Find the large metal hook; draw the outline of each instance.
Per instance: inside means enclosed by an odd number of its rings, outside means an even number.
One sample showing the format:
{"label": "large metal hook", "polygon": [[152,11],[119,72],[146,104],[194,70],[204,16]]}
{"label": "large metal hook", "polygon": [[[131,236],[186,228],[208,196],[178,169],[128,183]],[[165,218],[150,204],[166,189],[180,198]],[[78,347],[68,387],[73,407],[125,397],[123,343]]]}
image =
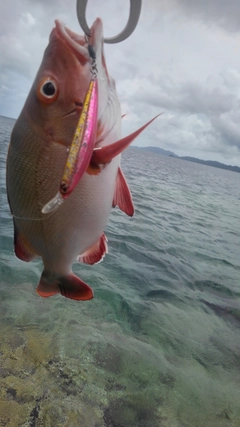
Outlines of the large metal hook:
{"label": "large metal hook", "polygon": [[[142,3],[142,0],[130,0],[130,10],[128,22],[122,32],[116,36],[111,38],[105,38],[103,43],[115,44],[113,43],[118,43],[124,40],[130,36],[136,28],[140,15]],[[87,36],[90,36],[91,32],[86,21],[86,9],[88,0],[77,0],[77,15],[79,23],[82,29]]]}

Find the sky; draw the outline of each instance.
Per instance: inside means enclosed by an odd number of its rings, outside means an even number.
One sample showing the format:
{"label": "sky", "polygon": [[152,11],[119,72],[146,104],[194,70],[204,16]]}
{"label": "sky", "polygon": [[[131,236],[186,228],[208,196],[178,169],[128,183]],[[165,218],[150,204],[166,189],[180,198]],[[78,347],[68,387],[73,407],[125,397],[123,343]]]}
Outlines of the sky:
{"label": "sky", "polygon": [[[240,166],[240,0],[143,0],[141,15],[136,31],[124,42],[113,45],[105,45],[105,53],[109,74],[115,79],[122,112],[126,114],[122,123],[124,136],[132,132],[159,113],[164,112],[133,144],[140,146],[158,146],[182,156],[186,155]],[[0,115],[17,118],[22,108],[42,59],[55,18],[61,20],[72,30],[83,34],[76,16],[76,0],[0,0]],[[97,16],[103,20],[105,37],[112,37],[121,31],[127,22],[129,10],[129,0],[89,0],[87,8],[87,21],[90,27]]]}

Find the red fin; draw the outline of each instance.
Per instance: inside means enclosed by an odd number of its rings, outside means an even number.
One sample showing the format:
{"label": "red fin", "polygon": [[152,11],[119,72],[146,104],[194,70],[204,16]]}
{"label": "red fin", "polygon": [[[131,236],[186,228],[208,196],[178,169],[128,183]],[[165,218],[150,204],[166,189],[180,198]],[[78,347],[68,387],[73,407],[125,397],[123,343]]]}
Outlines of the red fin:
{"label": "red fin", "polygon": [[113,204],[112,206],[114,207],[117,205],[124,212],[129,216],[133,216],[134,212],[134,207],[131,193],[121,168],[119,166],[118,171],[118,173],[116,182],[116,186],[114,195]]}
{"label": "red fin", "polygon": [[127,148],[134,139],[151,123],[157,118],[157,117],[161,115],[159,114],[139,129],[127,136],[112,144],[102,147],[97,147],[99,148],[93,150],[92,158],[91,159],[92,163],[97,164],[104,164],[108,163],[115,157],[120,154],[123,150]]}
{"label": "red fin", "polygon": [[20,259],[26,262],[28,262],[37,257],[37,254],[36,254],[26,238],[23,234],[19,232],[16,226],[14,220],[14,247],[16,256]]}
{"label": "red fin", "polygon": [[107,239],[104,233],[103,233],[98,242],[92,246],[90,248],[77,258],[78,261],[83,263],[92,264],[90,265],[100,262],[108,252]]}
{"label": "red fin", "polygon": [[59,293],[63,296],[70,299],[77,300],[89,300],[93,298],[93,292],[91,288],[84,282],[76,276],[74,274],[70,274],[67,276],[51,280],[51,275],[45,272],[43,272],[39,283],[36,291],[40,296],[45,297],[49,297]]}

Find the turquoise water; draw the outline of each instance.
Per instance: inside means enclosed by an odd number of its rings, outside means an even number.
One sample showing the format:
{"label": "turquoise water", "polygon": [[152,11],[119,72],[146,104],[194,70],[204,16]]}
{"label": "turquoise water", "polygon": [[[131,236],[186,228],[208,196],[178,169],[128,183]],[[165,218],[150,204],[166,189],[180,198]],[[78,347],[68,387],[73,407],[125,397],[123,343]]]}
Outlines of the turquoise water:
{"label": "turquoise water", "polygon": [[22,262],[14,256],[12,222],[8,207],[5,186],[5,162],[8,142],[14,121],[0,117],[0,352],[0,426],[133,427],[217,427],[240,426],[240,236],[239,222],[240,202],[240,174],[130,149],[123,156],[123,168],[132,192],[136,211],[134,218],[129,218],[117,209],[113,210],[106,232],[109,242],[109,254],[100,265],[91,266],[75,264],[74,271],[95,290],[95,298],[89,302],[76,302],[57,296],[47,299],[39,298],[35,292],[42,269],[40,260],[29,263]]}

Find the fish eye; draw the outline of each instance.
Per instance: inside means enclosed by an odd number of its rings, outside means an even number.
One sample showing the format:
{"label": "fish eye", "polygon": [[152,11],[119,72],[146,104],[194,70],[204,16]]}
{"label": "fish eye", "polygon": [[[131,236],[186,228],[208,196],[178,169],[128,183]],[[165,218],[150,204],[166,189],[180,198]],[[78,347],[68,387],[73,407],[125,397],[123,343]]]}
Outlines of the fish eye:
{"label": "fish eye", "polygon": [[53,79],[49,77],[50,78],[45,78],[41,80],[38,86],[38,89],[37,94],[39,99],[45,103],[50,103],[54,101],[57,97],[59,92],[57,82]]}
{"label": "fish eye", "polygon": [[44,84],[41,89],[42,94],[48,97],[52,97],[54,96],[56,92],[56,88],[53,82],[49,81],[45,83]]}

